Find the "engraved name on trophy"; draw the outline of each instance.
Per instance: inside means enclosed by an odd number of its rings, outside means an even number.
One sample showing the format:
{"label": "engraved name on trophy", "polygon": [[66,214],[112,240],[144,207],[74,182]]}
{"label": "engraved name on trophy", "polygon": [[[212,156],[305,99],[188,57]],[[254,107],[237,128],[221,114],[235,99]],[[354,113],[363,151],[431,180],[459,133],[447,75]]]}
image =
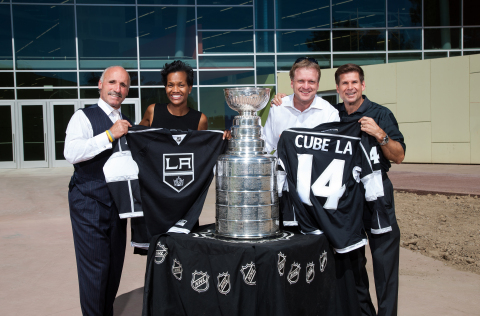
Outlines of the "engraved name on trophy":
{"label": "engraved name on trophy", "polygon": [[229,141],[226,154],[219,156],[216,167],[216,236],[237,239],[256,239],[277,237],[281,234],[279,228],[279,213],[276,177],[277,161],[275,156],[268,155],[264,148],[264,140],[260,138],[261,134],[261,118],[256,115],[256,111],[263,109],[269,101],[270,89],[262,88],[245,87],[224,89],[226,101],[230,108],[241,113],[233,119],[233,125],[231,129],[232,137]]}

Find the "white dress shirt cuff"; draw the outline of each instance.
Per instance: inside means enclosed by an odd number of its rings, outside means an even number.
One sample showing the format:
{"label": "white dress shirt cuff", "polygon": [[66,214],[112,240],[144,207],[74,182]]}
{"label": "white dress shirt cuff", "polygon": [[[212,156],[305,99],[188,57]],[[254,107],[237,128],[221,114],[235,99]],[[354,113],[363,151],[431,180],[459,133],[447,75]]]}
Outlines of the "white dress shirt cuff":
{"label": "white dress shirt cuff", "polygon": [[97,145],[97,148],[101,149],[100,152],[107,149],[111,149],[112,147],[112,142],[111,144],[107,135],[105,131],[104,133],[101,133],[94,137],[95,141]]}

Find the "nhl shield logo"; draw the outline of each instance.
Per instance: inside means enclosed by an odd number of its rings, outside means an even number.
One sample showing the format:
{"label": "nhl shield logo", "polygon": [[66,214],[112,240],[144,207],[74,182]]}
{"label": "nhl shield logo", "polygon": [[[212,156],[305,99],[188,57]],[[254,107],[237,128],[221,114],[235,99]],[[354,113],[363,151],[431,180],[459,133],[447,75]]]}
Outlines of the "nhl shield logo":
{"label": "nhl shield logo", "polygon": [[300,274],[301,267],[299,263],[292,263],[290,271],[287,277],[287,279],[290,284],[294,284],[298,282]]}
{"label": "nhl shield logo", "polygon": [[327,264],[327,254],[325,250],[320,256],[319,260],[320,262],[320,272],[324,272],[325,269]]}
{"label": "nhl shield logo", "polygon": [[218,283],[217,288],[220,293],[226,295],[230,292],[231,286],[230,280],[230,276],[228,272],[224,272],[226,273],[222,273],[217,276]]}
{"label": "nhl shield logo", "polygon": [[207,272],[203,272],[199,271],[198,273],[196,270],[192,274],[192,278],[191,283],[192,289],[200,293],[203,292],[207,291],[209,288],[209,276]]}
{"label": "nhl shield logo", "polygon": [[284,255],[281,251],[278,255],[278,259],[277,268],[280,276],[283,276],[284,274],[286,259],[286,255]]}
{"label": "nhl shield logo", "polygon": [[314,263],[312,262],[310,263],[308,263],[306,269],[306,281],[308,284],[312,282],[314,278],[315,274],[314,267]]}
{"label": "nhl shield logo", "polygon": [[178,262],[175,258],[172,267],[172,273],[177,280],[181,280],[182,278],[183,270],[182,266],[179,261]]}
{"label": "nhl shield logo", "polygon": [[168,248],[164,247],[166,246],[160,243],[162,242],[158,242],[156,247],[155,254],[154,262],[157,264],[159,264],[163,263],[168,253]]}
{"label": "nhl shield logo", "polygon": [[180,192],[190,184],[194,181],[194,158],[193,153],[184,153],[180,154],[163,154],[163,180],[165,184],[166,184],[176,191]]}
{"label": "nhl shield logo", "polygon": [[255,285],[256,283],[255,278],[256,272],[256,268],[254,263],[252,262],[244,266],[242,266],[241,270],[240,270],[243,276],[243,278],[244,282],[248,285]]}

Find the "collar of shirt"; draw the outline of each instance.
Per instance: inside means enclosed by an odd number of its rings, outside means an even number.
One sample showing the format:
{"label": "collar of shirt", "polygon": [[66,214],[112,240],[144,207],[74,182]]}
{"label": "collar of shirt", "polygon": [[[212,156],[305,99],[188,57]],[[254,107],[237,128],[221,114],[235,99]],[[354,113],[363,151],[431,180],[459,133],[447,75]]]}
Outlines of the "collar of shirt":
{"label": "collar of shirt", "polygon": [[[114,114],[112,113],[115,109],[112,107],[110,105],[100,98],[99,97],[98,103],[97,103],[100,108],[110,117],[114,117]],[[121,108],[119,108],[118,111],[120,114],[120,118],[122,117],[121,112]]]}
{"label": "collar of shirt", "polygon": [[[352,115],[358,112],[358,114],[363,113],[370,107],[371,103],[371,101],[364,95],[362,95],[362,96],[364,100],[360,107],[354,112],[349,115]],[[346,112],[345,105],[344,103],[340,103],[338,108],[336,109],[340,112],[344,112],[344,115],[348,115]]]}
{"label": "collar of shirt", "polygon": [[[319,101],[321,98],[316,95],[313,100],[311,105],[305,110],[303,112],[309,111],[312,109],[324,109],[324,105],[323,102],[319,102]],[[289,107],[299,112],[301,112],[299,110],[295,108],[294,103],[294,94],[287,96],[288,97],[290,101],[289,103],[285,105],[285,107]]]}

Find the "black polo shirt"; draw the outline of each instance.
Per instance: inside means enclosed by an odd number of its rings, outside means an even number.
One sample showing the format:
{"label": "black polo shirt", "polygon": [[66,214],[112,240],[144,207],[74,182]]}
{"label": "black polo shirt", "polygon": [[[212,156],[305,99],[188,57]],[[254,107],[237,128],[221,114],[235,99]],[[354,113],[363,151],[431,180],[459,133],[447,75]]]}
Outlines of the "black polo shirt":
{"label": "black polo shirt", "polygon": [[[364,100],[358,110],[349,115],[347,114],[344,103],[340,103],[334,106],[338,110],[341,121],[355,119],[359,119],[365,116],[373,119],[385,132],[392,139],[400,143],[405,153],[406,147],[403,136],[399,129],[398,124],[392,112],[387,108],[371,101],[364,95],[363,96]],[[384,157],[383,153],[380,149],[379,154],[382,171],[388,172],[391,165],[390,161]]]}

